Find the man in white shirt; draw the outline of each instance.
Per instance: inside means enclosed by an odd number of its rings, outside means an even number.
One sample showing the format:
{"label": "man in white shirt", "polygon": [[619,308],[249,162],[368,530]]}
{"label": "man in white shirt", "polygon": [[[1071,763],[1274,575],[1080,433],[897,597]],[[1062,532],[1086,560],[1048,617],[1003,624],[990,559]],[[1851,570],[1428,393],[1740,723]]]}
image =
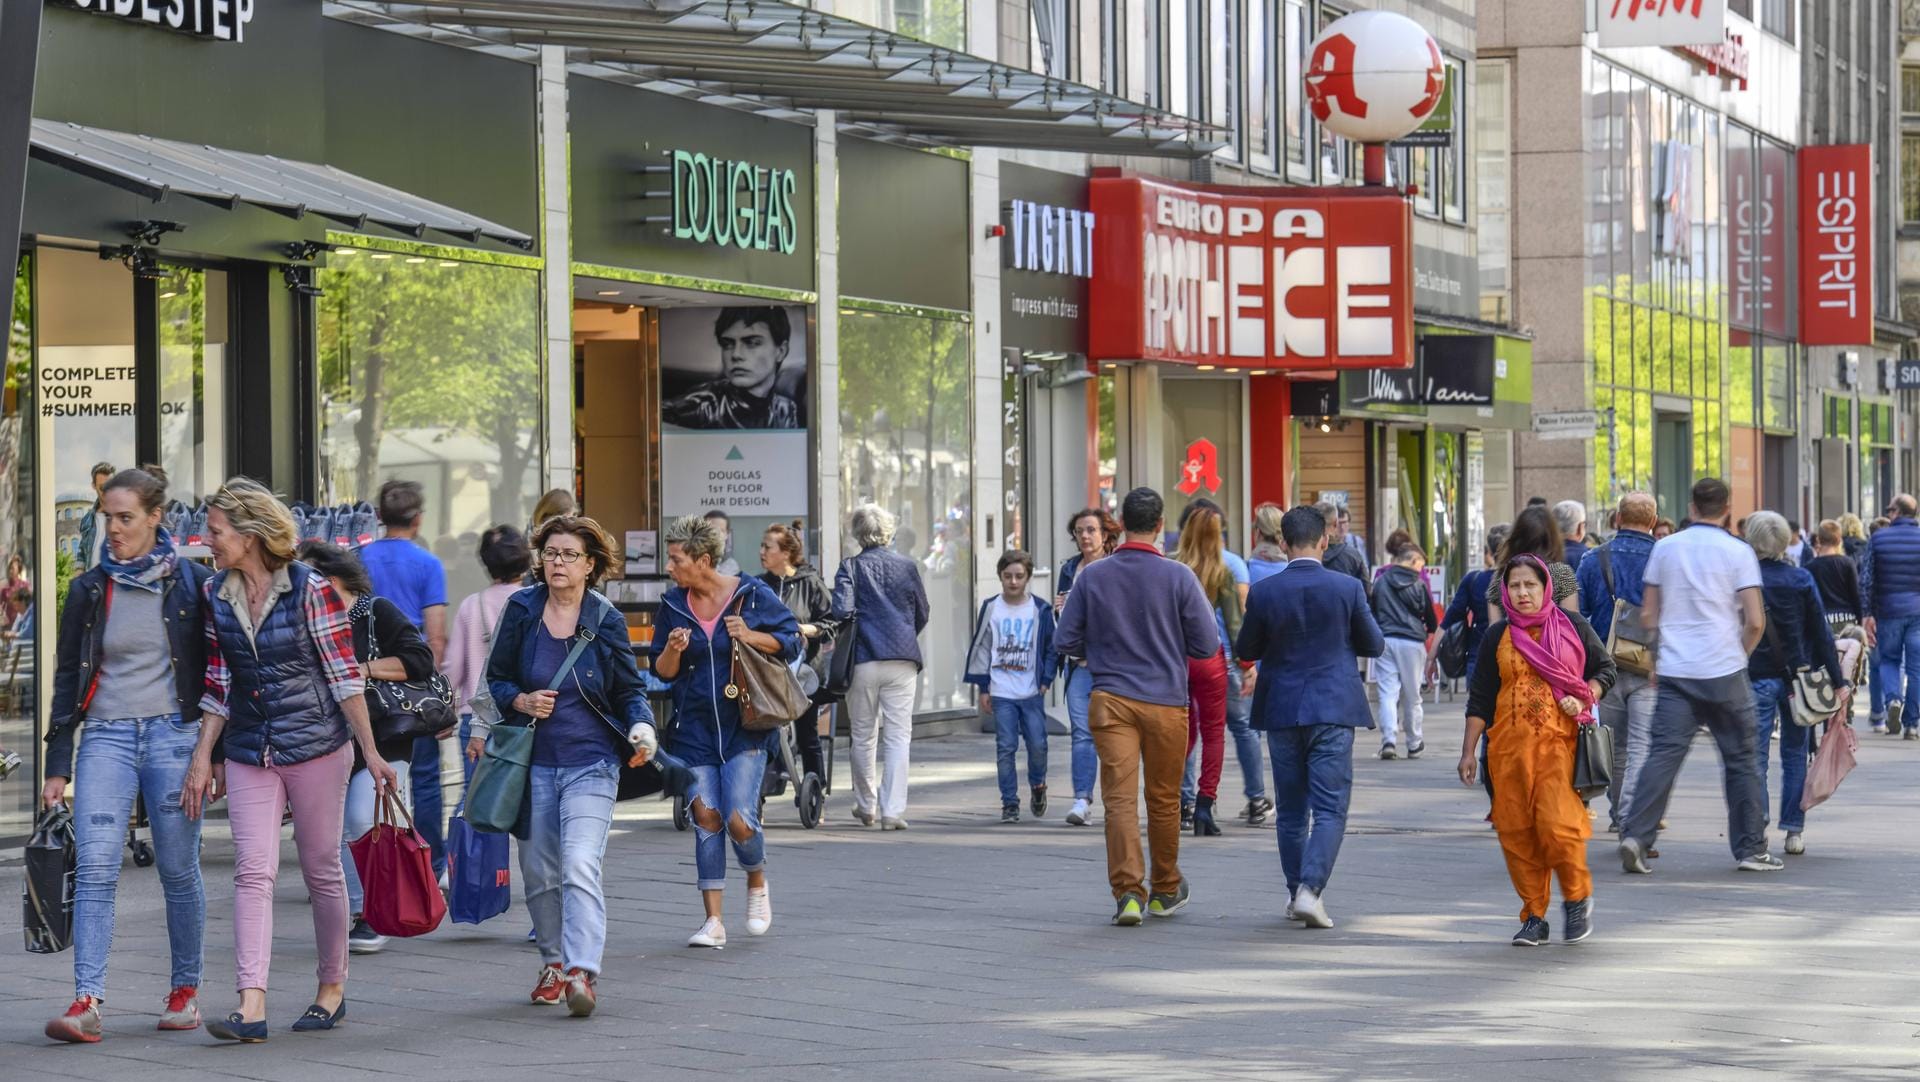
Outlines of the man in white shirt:
{"label": "man in white shirt", "polygon": [[1747,671],[1749,655],[1764,634],[1765,618],[1759,563],[1751,547],[1728,533],[1730,492],[1723,480],[1705,477],[1691,489],[1691,526],[1655,544],[1644,574],[1643,620],[1658,630],[1655,659],[1657,690],[1648,751],[1622,831],[1619,852],[1626,872],[1647,875],[1646,852],[1653,846],[1672,788],[1697,726],[1704,724],[1714,737],[1721,756],[1729,818],[1728,840],[1740,871],[1774,871],[1784,865],[1768,851],[1766,832],[1767,796],[1757,760],[1755,705]]}

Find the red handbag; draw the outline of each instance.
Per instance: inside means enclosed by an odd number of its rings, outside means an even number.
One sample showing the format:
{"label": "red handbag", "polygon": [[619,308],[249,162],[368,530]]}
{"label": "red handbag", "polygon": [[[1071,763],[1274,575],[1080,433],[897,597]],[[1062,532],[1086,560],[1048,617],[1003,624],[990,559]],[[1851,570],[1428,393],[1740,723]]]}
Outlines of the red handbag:
{"label": "red handbag", "polygon": [[[448,911],[434,874],[429,846],[415,829],[409,812],[390,792],[380,797],[374,827],[349,845],[364,890],[363,918],[374,931],[386,936],[411,937],[425,934],[440,926]],[[404,831],[398,824],[404,818]]]}

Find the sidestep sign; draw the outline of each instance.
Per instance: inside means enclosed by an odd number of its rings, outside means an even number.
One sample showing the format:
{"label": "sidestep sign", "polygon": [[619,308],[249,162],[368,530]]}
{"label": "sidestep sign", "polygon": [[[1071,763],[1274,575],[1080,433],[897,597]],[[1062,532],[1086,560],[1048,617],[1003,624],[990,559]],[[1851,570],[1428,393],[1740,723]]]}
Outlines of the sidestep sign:
{"label": "sidestep sign", "polygon": [[54,0],[58,5],[152,26],[214,41],[243,42],[245,29],[255,14],[256,0]]}

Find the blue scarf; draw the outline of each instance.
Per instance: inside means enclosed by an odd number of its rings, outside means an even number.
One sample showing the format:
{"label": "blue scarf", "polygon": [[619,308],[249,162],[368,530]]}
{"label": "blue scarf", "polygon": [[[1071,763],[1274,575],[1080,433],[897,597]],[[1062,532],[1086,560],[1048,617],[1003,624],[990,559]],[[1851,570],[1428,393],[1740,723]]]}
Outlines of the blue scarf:
{"label": "blue scarf", "polygon": [[172,575],[178,559],[173,540],[168,530],[163,526],[158,529],[154,546],[147,553],[128,562],[120,562],[113,556],[111,544],[103,545],[100,567],[112,580],[127,587],[147,590],[156,593],[162,592],[165,580]]}

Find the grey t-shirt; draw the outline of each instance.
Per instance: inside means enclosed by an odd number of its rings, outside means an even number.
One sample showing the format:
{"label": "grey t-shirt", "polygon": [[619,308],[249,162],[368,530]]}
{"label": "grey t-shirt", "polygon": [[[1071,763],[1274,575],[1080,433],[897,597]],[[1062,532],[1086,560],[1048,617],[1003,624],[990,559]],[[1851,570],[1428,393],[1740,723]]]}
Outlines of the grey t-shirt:
{"label": "grey t-shirt", "polygon": [[111,607],[106,619],[103,656],[97,687],[86,711],[88,718],[99,720],[141,718],[173,713],[180,709],[175,696],[169,639],[162,619],[162,594],[116,584],[113,588]]}

